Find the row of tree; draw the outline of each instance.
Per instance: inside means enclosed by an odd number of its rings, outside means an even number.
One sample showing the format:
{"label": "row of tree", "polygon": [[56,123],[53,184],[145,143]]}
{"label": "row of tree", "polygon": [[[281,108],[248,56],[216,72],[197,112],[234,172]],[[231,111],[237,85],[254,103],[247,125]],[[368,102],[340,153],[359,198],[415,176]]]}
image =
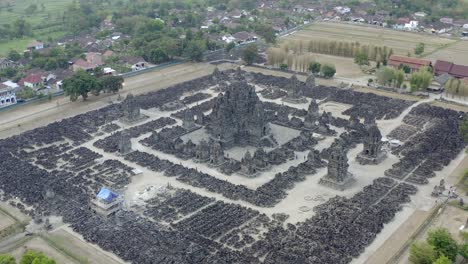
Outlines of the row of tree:
{"label": "row of tree", "polygon": [[296,54],[301,54],[308,52],[332,55],[336,56],[349,57],[354,58],[356,55],[361,54],[365,55],[369,60],[382,63],[385,65],[388,58],[393,54],[393,50],[385,46],[381,46],[367,45],[356,42],[335,41],[323,39],[315,39],[307,41],[299,40],[286,42],[280,46],[287,53],[291,51]]}
{"label": "row of tree", "polygon": [[[400,67],[399,69],[392,68],[388,67],[381,67],[376,74],[378,84],[389,87],[402,88],[407,88],[404,84],[406,77],[406,73],[404,69]],[[411,91],[426,90],[431,84],[433,79],[433,75],[432,70],[426,67],[422,67],[419,71],[413,72],[409,78],[409,80]]]}
{"label": "row of tree", "polygon": [[297,54],[291,51],[288,51],[282,48],[273,47],[268,49],[266,53],[267,55],[267,63],[276,67],[280,67],[280,65],[287,65],[288,69],[303,72],[309,71],[309,65],[317,60],[315,55],[309,54]]}
{"label": "row of tree", "polygon": [[445,91],[446,95],[450,95],[453,97],[452,98],[456,96],[463,97],[465,97],[464,98],[468,96],[468,83],[467,81],[459,80],[461,79],[451,78],[445,85]]}
{"label": "row of tree", "polygon": [[83,70],[78,70],[74,75],[63,80],[63,89],[66,95],[69,96],[71,101],[75,101],[81,96],[85,101],[88,97],[88,94],[91,93],[97,96],[102,92],[107,93],[115,93],[123,88],[123,84],[124,80],[122,76],[116,76],[106,75],[98,77],[94,74],[93,75]]}

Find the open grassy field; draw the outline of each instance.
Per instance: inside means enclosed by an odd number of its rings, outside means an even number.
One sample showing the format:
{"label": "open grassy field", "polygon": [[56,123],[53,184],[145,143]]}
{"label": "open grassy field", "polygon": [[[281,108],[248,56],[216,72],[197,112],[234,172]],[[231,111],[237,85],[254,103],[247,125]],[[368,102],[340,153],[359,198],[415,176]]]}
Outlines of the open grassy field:
{"label": "open grassy field", "polygon": [[79,262],[69,257],[48,244],[48,243],[39,237],[34,237],[15,249],[11,252],[9,254],[13,255],[18,261],[24,253],[28,250],[32,250],[42,252],[46,255],[54,259],[58,263],[71,263],[69,264],[79,263]]}
{"label": "open grassy field", "polygon": [[432,60],[434,60],[441,59],[454,62],[455,63],[461,64],[468,65],[468,41],[461,41],[461,40],[458,42],[453,44],[446,48],[442,49],[439,50],[433,53],[425,57]]}
{"label": "open grassy field", "polygon": [[[56,18],[60,16],[67,5],[74,0],[5,0],[0,0],[0,4],[3,8],[0,9],[0,24],[8,24],[18,18],[23,18],[34,26],[38,25],[42,23],[46,23],[51,22],[51,17]],[[26,8],[33,4],[37,5],[37,10],[32,13],[27,13]],[[6,7],[8,2],[10,7]],[[41,7],[43,3],[44,8]]]}
{"label": "open grassy field", "polygon": [[409,52],[413,53],[416,44],[422,42],[427,46],[425,52],[431,52],[444,47],[449,44],[456,42],[456,40],[423,34],[398,31],[390,29],[372,27],[368,26],[339,23],[325,22],[318,22],[302,29],[286,37],[282,38],[282,41],[295,40],[301,40],[322,39],[339,41],[358,42],[362,44],[369,44],[379,46],[386,46],[393,49],[395,54],[405,55]]}
{"label": "open grassy field", "polygon": [[11,50],[15,50],[21,53],[21,51],[25,50],[28,44],[34,40],[33,38],[25,38],[21,39],[18,39],[6,41],[0,41],[0,57],[5,56],[6,56],[9,51]]}

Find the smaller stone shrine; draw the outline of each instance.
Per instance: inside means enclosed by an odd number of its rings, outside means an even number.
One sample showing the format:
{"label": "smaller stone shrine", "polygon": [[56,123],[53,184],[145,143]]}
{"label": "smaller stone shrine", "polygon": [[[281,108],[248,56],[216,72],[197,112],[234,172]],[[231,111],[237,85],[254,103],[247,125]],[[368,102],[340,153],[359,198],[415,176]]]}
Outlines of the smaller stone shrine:
{"label": "smaller stone shrine", "polygon": [[214,167],[218,167],[222,165],[226,162],[226,159],[224,155],[224,151],[220,142],[218,141],[211,141],[210,143],[211,147],[210,154],[209,166]]}
{"label": "smaller stone shrine", "polygon": [[131,140],[130,136],[128,132],[124,130],[121,133],[118,144],[118,148],[119,154],[124,155],[129,153],[132,151],[131,144]]}
{"label": "smaller stone shrine", "polygon": [[311,74],[309,74],[306,80],[306,88],[311,90],[312,89],[316,86],[316,83],[315,76],[312,72]]}
{"label": "smaller stone shrine", "polygon": [[302,83],[298,80],[297,76],[295,74],[291,77],[289,86],[287,88],[287,96],[282,99],[283,101],[295,104],[307,103],[307,99],[303,96],[303,92],[301,87]]}
{"label": "smaller stone shrine", "polygon": [[208,162],[210,159],[210,147],[206,140],[201,140],[197,146],[196,145],[195,156],[195,162],[203,163],[204,162]]}
{"label": "smaller stone shrine", "polygon": [[307,112],[307,114],[304,119],[304,128],[308,130],[313,130],[317,129],[318,125],[318,122],[320,118],[319,106],[315,100],[313,99],[312,99],[309,105]]}
{"label": "smaller stone shrine", "polygon": [[347,156],[345,148],[341,142],[335,145],[331,150],[329,155],[328,168],[328,172],[325,176],[320,179],[319,184],[338,190],[342,191],[352,185],[355,181],[354,177],[348,170],[349,165]]}
{"label": "smaller stone shrine", "polygon": [[362,152],[357,155],[356,159],[361,165],[374,164],[378,164],[386,158],[386,152],[382,148],[383,143],[382,140],[382,136],[380,131],[376,123],[371,121],[366,121],[367,123],[365,127],[366,131],[363,140],[364,147]]}
{"label": "smaller stone shrine", "polygon": [[184,113],[182,127],[188,131],[188,132],[193,131],[199,128],[201,127],[197,124],[196,125],[195,117],[194,113],[189,109],[186,109]]}
{"label": "smaller stone shrine", "polygon": [[126,98],[121,104],[121,107],[123,115],[120,119],[121,122],[129,124],[132,124],[142,120],[146,118],[146,116],[142,115],[140,112],[140,108],[137,101],[131,93],[129,93]]}
{"label": "smaller stone shrine", "polygon": [[259,172],[255,165],[255,163],[251,154],[248,150],[241,161],[241,168],[239,172],[241,174],[247,177],[255,177],[257,176]]}

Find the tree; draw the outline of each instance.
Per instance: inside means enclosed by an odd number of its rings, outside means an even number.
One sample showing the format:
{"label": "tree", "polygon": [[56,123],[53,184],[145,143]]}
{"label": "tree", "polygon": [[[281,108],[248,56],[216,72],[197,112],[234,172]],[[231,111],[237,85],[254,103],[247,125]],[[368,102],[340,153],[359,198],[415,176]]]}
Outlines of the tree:
{"label": "tree", "polygon": [[452,264],[452,262],[448,257],[441,255],[443,256],[441,256],[436,260],[431,264]]}
{"label": "tree", "polygon": [[16,62],[17,61],[21,59],[21,54],[20,54],[15,50],[10,50],[7,56],[9,60]]}
{"label": "tree", "polygon": [[365,65],[369,65],[369,61],[368,54],[364,52],[360,52],[355,55],[354,62],[360,66]]}
{"label": "tree", "polygon": [[395,78],[394,72],[393,69],[386,67],[382,67],[377,71],[376,75],[377,77],[377,82],[381,85],[388,86],[386,85],[390,85]]}
{"label": "tree", "polygon": [[420,55],[424,53],[425,48],[425,44],[423,43],[418,43],[415,48],[414,51],[416,55]]}
{"label": "tree", "polygon": [[10,255],[6,254],[2,254],[1,256],[0,254],[0,264],[16,264],[16,261],[14,257]]}
{"label": "tree", "polygon": [[244,49],[243,54],[243,59],[246,63],[247,65],[251,65],[256,59],[258,55],[258,49],[256,44],[250,44]]}
{"label": "tree", "polygon": [[107,75],[109,76],[104,76],[99,79],[99,81],[103,91],[107,93],[111,92],[114,93],[115,93],[123,88],[123,86],[124,78],[121,76],[113,76]]}
{"label": "tree", "polygon": [[150,51],[149,56],[147,56],[145,57],[149,60],[147,61],[158,64],[169,60],[169,57],[165,51],[160,48],[157,48]]}
{"label": "tree", "polygon": [[227,44],[225,50],[226,48],[226,52],[230,52],[235,46],[235,43],[233,42],[231,42]]}
{"label": "tree", "polygon": [[85,101],[87,99],[89,91],[95,94],[99,94],[101,88],[100,84],[95,76],[90,75],[90,74],[83,70],[78,70],[74,75],[63,80],[63,89],[68,97],[69,95],[71,101],[76,101],[80,95]]}
{"label": "tree", "polygon": [[436,253],[433,247],[426,242],[421,241],[423,242],[416,242],[411,246],[409,259],[412,264],[432,264],[433,262],[436,258]]}
{"label": "tree", "polygon": [[185,56],[189,58],[190,60],[195,61],[202,61],[203,57],[204,48],[202,44],[200,42],[196,41],[190,41],[184,51],[185,52]]}
{"label": "tree", "polygon": [[433,246],[436,253],[438,257],[444,256],[448,257],[451,261],[455,261],[456,257],[458,253],[458,247],[457,243],[450,234],[447,229],[443,228],[439,228],[429,232],[428,235],[427,242],[432,246]]}
{"label": "tree", "polygon": [[334,65],[328,64],[322,64],[320,72],[324,78],[331,78],[335,75],[336,71],[336,69]]}
{"label": "tree", "polygon": [[314,62],[310,64],[309,67],[309,71],[310,71],[315,74],[319,73],[321,68],[321,64],[317,62]]}
{"label": "tree", "polygon": [[284,63],[281,63],[279,66],[280,70],[283,70],[284,71],[288,69],[288,65]]}
{"label": "tree", "polygon": [[405,77],[405,73],[401,69],[399,70],[394,70],[394,76],[396,84],[396,87],[399,88],[400,88],[403,83]]}
{"label": "tree", "polygon": [[432,73],[425,67],[423,67],[418,71],[413,73],[411,76],[410,82],[412,91],[420,90],[424,90],[428,88],[432,81],[433,77]]}
{"label": "tree", "polygon": [[46,256],[41,252],[37,252],[32,250],[28,250],[22,257],[19,264],[56,264],[55,260],[52,259]]}

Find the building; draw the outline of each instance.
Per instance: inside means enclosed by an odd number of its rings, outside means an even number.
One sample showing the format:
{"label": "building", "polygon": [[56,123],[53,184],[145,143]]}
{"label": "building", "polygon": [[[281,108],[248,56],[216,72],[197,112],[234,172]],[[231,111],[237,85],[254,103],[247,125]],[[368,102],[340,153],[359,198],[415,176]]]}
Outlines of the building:
{"label": "building", "polygon": [[125,58],[124,56],[121,60],[126,66],[132,69],[132,71],[136,71],[140,70],[145,69],[148,67],[148,63],[146,62],[144,58],[136,56],[126,56]]}
{"label": "building", "polygon": [[455,64],[451,62],[441,60],[437,60],[434,66],[434,71],[435,75],[440,76],[438,75],[448,74],[453,77],[461,79],[466,78],[468,78],[468,66]]}
{"label": "building", "polygon": [[40,50],[44,48],[44,43],[37,41],[32,41],[34,42],[29,43],[27,47],[28,50],[31,51],[36,50]]}
{"label": "building", "polygon": [[92,200],[92,209],[98,214],[105,217],[108,217],[113,215],[122,208],[122,204],[123,200],[118,194],[108,189],[103,187],[96,196],[96,198]]}
{"label": "building", "polygon": [[34,89],[36,89],[36,90],[43,87],[44,85],[44,77],[38,74],[29,74],[29,75],[19,81],[20,86],[27,87]]}
{"label": "building", "polygon": [[9,68],[16,67],[17,65],[16,63],[6,58],[0,58],[0,70],[7,68]]}
{"label": "building", "polygon": [[404,65],[408,66],[411,70],[413,73],[413,71],[417,71],[423,67],[427,67],[432,68],[432,62],[428,60],[421,59],[409,57],[395,55],[391,55],[388,61],[388,65],[391,66],[395,68],[399,68]]}
{"label": "building", "polygon": [[16,89],[10,87],[2,83],[0,83],[0,108],[5,107],[9,105],[15,104],[17,103],[16,96]]}
{"label": "building", "polygon": [[245,31],[240,31],[242,32],[238,32],[234,34],[233,33],[234,40],[235,38],[236,43],[241,44],[253,42],[257,40],[257,37],[254,35],[250,33]]}
{"label": "building", "polygon": [[100,66],[104,65],[102,58],[102,54],[101,53],[93,52],[89,52],[85,54],[85,59],[80,58],[75,61],[72,66],[72,70],[75,72],[81,69],[87,71],[91,71],[95,69]]}

